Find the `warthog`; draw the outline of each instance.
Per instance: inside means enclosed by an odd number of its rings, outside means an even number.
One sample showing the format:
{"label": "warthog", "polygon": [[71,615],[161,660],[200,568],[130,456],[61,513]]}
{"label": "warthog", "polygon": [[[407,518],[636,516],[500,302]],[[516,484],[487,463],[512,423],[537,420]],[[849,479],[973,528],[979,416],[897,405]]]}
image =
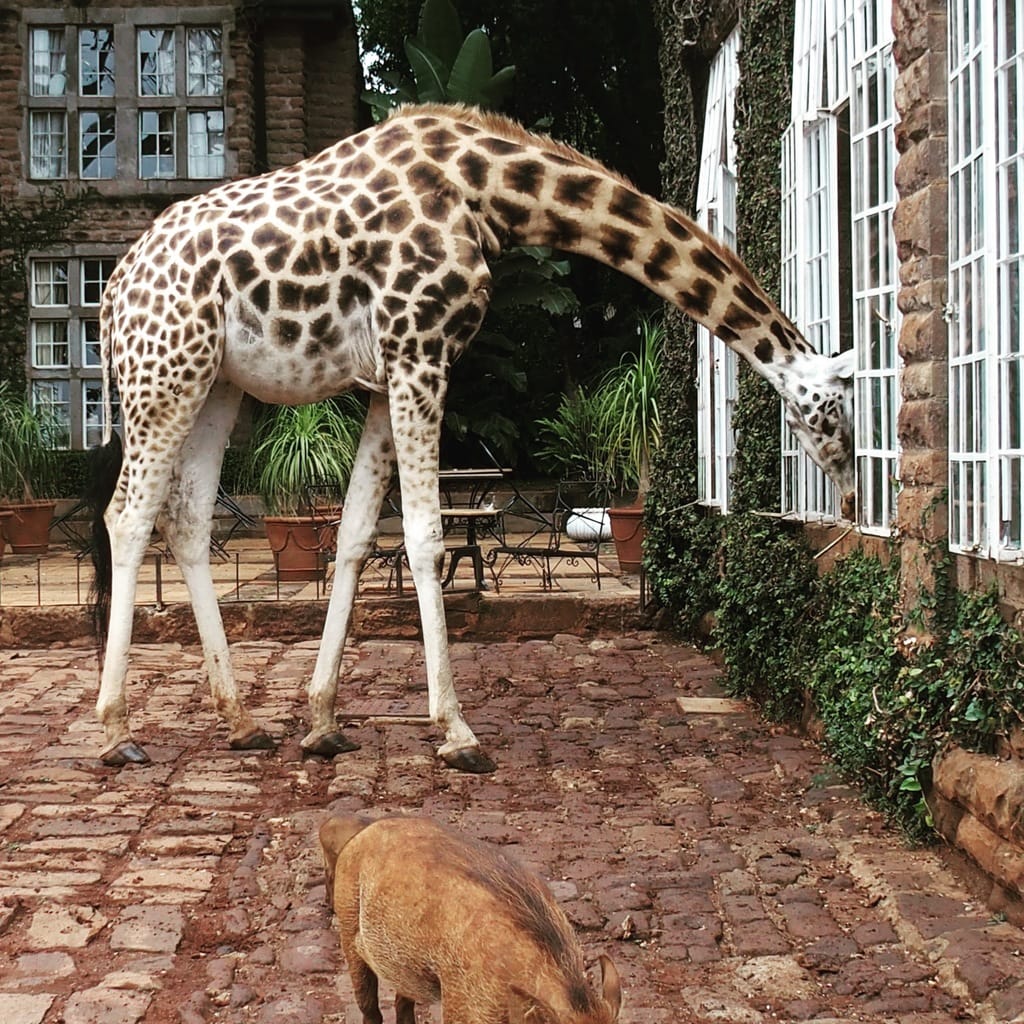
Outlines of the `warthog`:
{"label": "warthog", "polygon": [[396,1024],[414,1024],[415,1003],[442,1002],[445,1024],[614,1024],[622,1001],[618,974],[610,959],[601,956],[602,992],[598,993],[587,980],[581,948],[571,925],[540,878],[508,859],[498,849],[463,837],[427,819],[410,817],[368,821],[357,818],[330,818],[319,832],[326,867],[328,900],[333,904],[356,999],[366,1024],[382,1024],[378,995],[378,979],[396,989]]}

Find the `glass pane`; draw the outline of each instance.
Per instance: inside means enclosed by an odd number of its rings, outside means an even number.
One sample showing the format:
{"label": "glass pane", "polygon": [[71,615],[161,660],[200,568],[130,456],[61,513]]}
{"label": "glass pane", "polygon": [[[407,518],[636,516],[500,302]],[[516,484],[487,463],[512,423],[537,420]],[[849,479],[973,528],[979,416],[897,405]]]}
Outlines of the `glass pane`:
{"label": "glass pane", "polygon": [[99,306],[106,283],[116,264],[116,259],[111,258],[87,258],[82,260],[82,305]]}
{"label": "glass pane", "polygon": [[187,91],[189,96],[218,96],[223,94],[223,72],[221,46],[221,30],[216,28],[189,28],[187,36],[187,56],[188,78]]}
{"label": "glass pane", "polygon": [[31,300],[33,306],[66,306],[69,302],[68,279],[68,262],[64,260],[33,260],[32,265],[32,295]]}
{"label": "glass pane", "polygon": [[96,28],[80,28],[79,33],[80,93],[84,96],[113,96],[115,91],[115,56],[113,31],[111,27],[100,27]]}
{"label": "glass pane", "polygon": [[139,96],[173,96],[175,92],[175,63],[174,32],[171,28],[140,29],[137,34],[139,79],[138,88]]}
{"label": "glass pane", "polygon": [[36,96],[65,96],[67,87],[67,60],[64,29],[33,28],[31,32],[31,95]]}
{"label": "glass pane", "polygon": [[30,158],[30,174],[32,178],[47,179],[64,178],[67,174],[66,139],[66,115],[62,112],[31,112],[30,118],[31,153]]}
{"label": "glass pane", "polygon": [[32,321],[32,365],[37,368],[67,367],[69,363],[68,327],[67,321]]}
{"label": "glass pane", "polygon": [[34,408],[43,414],[55,424],[57,428],[54,447],[64,449],[70,446],[70,406],[69,402],[70,382],[65,380],[37,380],[32,382],[32,403]]}
{"label": "glass pane", "polygon": [[[96,447],[102,443],[104,420],[102,394],[102,383],[98,380],[82,381],[83,442],[86,448]],[[119,398],[114,388],[111,397],[111,411],[114,424],[118,424],[120,420]]]}
{"label": "glass pane", "polygon": [[82,366],[101,366],[99,320],[83,320],[81,325],[82,329]]}
{"label": "glass pane", "polygon": [[170,178],[176,175],[175,146],[175,127],[173,111],[141,111],[139,115],[139,178]]}
{"label": "glass pane", "polygon": [[218,178],[224,176],[224,116],[222,110],[190,111],[188,115],[188,175],[193,178]]}
{"label": "glass pane", "polygon": [[113,179],[116,175],[116,116],[114,111],[82,111],[80,115],[80,176],[84,179]]}

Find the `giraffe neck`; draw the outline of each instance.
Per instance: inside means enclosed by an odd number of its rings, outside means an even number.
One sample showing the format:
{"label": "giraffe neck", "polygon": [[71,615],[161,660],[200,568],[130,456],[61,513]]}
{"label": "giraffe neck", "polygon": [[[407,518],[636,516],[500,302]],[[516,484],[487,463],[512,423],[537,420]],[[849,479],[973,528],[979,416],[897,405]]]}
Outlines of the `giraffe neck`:
{"label": "giraffe neck", "polygon": [[[414,109],[409,116],[432,122],[422,134],[427,154],[439,160],[481,216],[484,233],[499,245],[543,245],[592,258],[629,275],[709,329],[772,383],[785,400],[795,398],[795,382],[815,375],[822,357],[817,355],[737,257],[681,211],[641,193],[625,179],[568,146],[531,133],[502,117],[443,107]],[[455,132],[449,133],[443,123],[455,117]]]}

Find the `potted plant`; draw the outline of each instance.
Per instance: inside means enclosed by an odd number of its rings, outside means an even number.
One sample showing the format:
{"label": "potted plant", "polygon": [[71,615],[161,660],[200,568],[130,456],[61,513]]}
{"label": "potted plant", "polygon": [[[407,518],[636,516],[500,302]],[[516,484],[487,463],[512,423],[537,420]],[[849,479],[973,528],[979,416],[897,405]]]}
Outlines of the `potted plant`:
{"label": "potted plant", "polygon": [[[650,457],[660,441],[660,422],[657,403],[657,389],[665,330],[657,323],[645,319],[640,326],[641,343],[639,353],[628,355],[591,389],[581,389],[563,399],[555,416],[540,422],[543,447],[536,453],[542,464],[559,472],[564,478],[592,481],[594,494],[607,499],[610,538],[615,540],[621,568],[627,572],[639,571],[643,535],[643,503],[650,484]],[[580,518],[592,524],[596,517],[593,509],[579,509]]]}
{"label": "potted plant", "polygon": [[0,513],[0,525],[12,550],[18,553],[44,553],[48,548],[50,527],[57,502],[51,497],[55,488],[56,465],[54,452],[61,428],[47,415],[33,408],[26,396],[16,392],[9,382],[0,382]]}
{"label": "potted plant", "polygon": [[628,355],[606,378],[601,387],[608,393],[604,411],[608,417],[609,447],[619,461],[623,482],[637,489],[632,502],[612,506],[610,510],[611,527],[621,567],[625,572],[638,572],[641,566],[643,541],[645,534],[643,520],[644,501],[650,486],[651,456],[661,441],[661,428],[657,397],[665,333],[663,326],[650,319],[643,319],[640,325],[641,344],[637,353]]}
{"label": "potted plant", "polygon": [[564,481],[580,482],[579,505],[575,505],[566,522],[566,533],[572,539],[582,541],[612,539],[608,513],[610,496],[619,483],[613,462],[609,457],[607,426],[609,420],[605,408],[609,396],[600,388],[580,388],[563,398],[554,416],[539,421],[542,446],[536,453],[540,464]]}
{"label": "potted plant", "polygon": [[337,524],[341,514],[341,498],[347,486],[362,426],[362,408],[355,396],[347,395],[307,405],[270,407],[256,426],[247,462],[247,476],[263,500],[265,511],[264,524],[280,578],[289,581],[322,579],[325,573],[325,553],[334,549]]}

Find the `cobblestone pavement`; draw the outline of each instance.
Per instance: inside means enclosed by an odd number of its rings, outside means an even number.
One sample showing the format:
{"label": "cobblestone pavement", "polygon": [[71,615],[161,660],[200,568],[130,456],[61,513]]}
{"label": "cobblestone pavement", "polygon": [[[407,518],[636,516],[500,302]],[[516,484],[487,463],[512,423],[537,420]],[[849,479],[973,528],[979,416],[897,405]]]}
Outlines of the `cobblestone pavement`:
{"label": "cobblestone pavement", "polygon": [[343,689],[363,749],[334,763],[301,759],[298,743],[305,717],[303,687],[312,667],[316,644],[243,643],[233,649],[251,704],[282,742],[273,753],[229,753],[210,705],[198,650],[168,644],[136,648],[131,698],[135,730],[155,760],[151,767],[111,770],[98,764],[99,733],[92,716],[96,674],[94,654],[84,648],[0,652],[0,1020],[5,1024],[258,1024],[359,1023],[326,902],[314,831],[329,811],[424,812],[498,844],[543,873],[579,930],[589,957],[609,952],[624,978],[623,1024],[678,1022],[858,1021],[914,1023],[1024,1020],[1020,930],[990,918],[929,851],[909,850],[831,774],[814,746],[799,736],[767,726],[742,705],[721,699],[717,668],[696,652],[655,633],[608,640],[559,636],[550,641],[454,645],[456,679],[468,718],[501,767],[492,777],[466,777],[444,770],[432,756],[436,733],[413,718],[426,705],[420,647],[413,643],[365,641],[347,650],[350,684]]}

